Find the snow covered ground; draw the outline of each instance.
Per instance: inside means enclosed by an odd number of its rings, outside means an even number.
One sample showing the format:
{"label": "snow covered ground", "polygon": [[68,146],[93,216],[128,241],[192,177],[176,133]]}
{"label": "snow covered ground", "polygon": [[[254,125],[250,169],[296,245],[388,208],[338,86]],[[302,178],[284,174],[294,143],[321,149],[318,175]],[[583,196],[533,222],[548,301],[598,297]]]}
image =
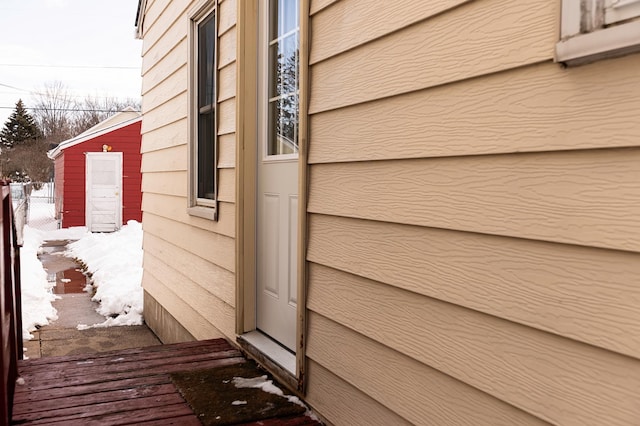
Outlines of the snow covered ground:
{"label": "snow covered ground", "polygon": [[143,292],[141,287],[142,271],[142,225],[132,220],[120,230],[109,234],[90,234],[85,227],[58,229],[53,213],[53,203],[31,203],[29,215],[29,224],[24,227],[24,242],[20,255],[21,265],[23,339],[30,339],[36,327],[48,324],[58,318],[52,303],[58,297],[51,292],[56,282],[49,282],[45,271],[37,257],[44,240],[78,240],[69,245],[69,250],[65,255],[81,260],[92,275],[92,286],[88,286],[87,291],[96,291],[93,300],[99,302],[98,312],[105,317],[105,321],[98,324],[82,325],[78,328],[103,327],[123,325],[137,325],[142,323]]}
{"label": "snow covered ground", "polygon": [[143,299],[142,280],[142,227],[140,223],[135,221],[130,221],[118,231],[113,233],[88,233],[80,239],[68,245],[68,251],[65,255],[81,260],[86,266],[91,275],[92,286],[88,286],[87,291],[92,291],[95,287],[95,294],[92,299],[99,303],[98,313],[107,318],[103,323],[92,325],[82,325],[77,328],[102,327],[142,324]]}
{"label": "snow covered ground", "polygon": [[51,303],[58,297],[51,292],[56,283],[47,281],[47,275],[37,256],[44,238],[44,232],[31,228],[27,225],[24,230],[24,241],[20,253],[21,281],[22,311],[23,333],[23,339],[28,340],[34,336],[30,333],[39,325],[45,325],[58,318],[57,312]]}

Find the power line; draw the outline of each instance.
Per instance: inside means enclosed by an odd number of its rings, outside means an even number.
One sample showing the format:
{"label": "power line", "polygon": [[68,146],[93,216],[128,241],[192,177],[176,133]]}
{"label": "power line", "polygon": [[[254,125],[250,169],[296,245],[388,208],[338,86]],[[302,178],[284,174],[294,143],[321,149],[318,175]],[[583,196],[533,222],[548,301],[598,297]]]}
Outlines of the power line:
{"label": "power line", "polygon": [[[46,92],[46,87],[45,92],[38,90],[33,89],[31,90],[20,88],[10,85],[0,83],[0,87],[5,87],[23,92],[28,93],[33,96],[39,96],[47,98],[56,97]],[[88,97],[94,99],[110,99],[115,96],[92,96],[88,94],[81,94],[73,95],[75,94],[66,93],[65,96],[73,98],[86,98]],[[13,108],[13,107],[0,106],[0,109]],[[131,100],[131,97],[126,98]],[[9,92],[5,94],[10,94]]]}
{"label": "power line", "polygon": [[[92,100],[101,99],[114,99],[122,98],[122,95],[113,95],[95,96],[88,93],[83,94],[68,94],[67,97],[70,98],[79,99],[83,100],[89,98]],[[40,96],[46,98],[52,98],[55,96],[49,96],[44,93],[37,92],[33,91],[26,91],[33,96]],[[6,95],[1,97],[14,96],[23,96],[13,92],[5,91],[0,91],[0,95]],[[140,96],[125,96],[126,98],[130,98],[134,99]],[[23,102],[28,99],[23,98]]]}
{"label": "power line", "polygon": [[[64,108],[47,108],[29,107],[25,107],[25,109],[35,111],[49,111],[72,112],[131,112],[131,110],[122,110],[100,109],[86,109]],[[0,106],[0,109],[15,109],[15,106],[9,107],[4,106]],[[141,112],[138,110],[133,110],[133,112]]]}
{"label": "power line", "polygon": [[31,91],[29,90],[24,89],[9,85],[1,83],[0,82],[0,86],[10,88],[12,89],[21,91],[31,93]]}
{"label": "power line", "polygon": [[0,63],[0,66],[9,67],[21,67],[44,68],[56,68],[79,69],[138,69],[142,68],[140,66],[136,67],[128,66],[103,66],[81,65],[61,65],[39,64],[12,64]]}

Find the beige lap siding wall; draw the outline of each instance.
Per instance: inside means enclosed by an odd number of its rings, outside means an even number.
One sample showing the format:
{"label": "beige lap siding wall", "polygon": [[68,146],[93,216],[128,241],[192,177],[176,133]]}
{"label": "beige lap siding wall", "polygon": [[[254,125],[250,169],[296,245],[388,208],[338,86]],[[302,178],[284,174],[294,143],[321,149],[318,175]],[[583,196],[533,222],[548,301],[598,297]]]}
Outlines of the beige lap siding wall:
{"label": "beige lap siding wall", "polygon": [[[307,300],[305,387],[307,400],[325,419],[336,424],[630,425],[640,420],[640,286],[640,121],[640,54],[564,69],[552,60],[559,32],[560,1],[459,0],[382,2],[375,0],[310,0],[309,94]],[[166,341],[225,336],[233,340],[237,329],[236,295],[236,280],[238,264],[236,237],[238,206],[251,200],[236,200],[236,158],[238,147],[236,107],[256,96],[238,81],[237,47],[238,37],[235,29],[240,0],[222,0],[219,9],[218,137],[219,221],[187,215],[188,161],[188,13],[197,3],[185,0],[149,0],[144,11],[142,144],[145,314],[150,325]],[[238,176],[251,179],[253,166],[248,163]],[[236,90],[247,91],[245,102],[236,98]],[[241,131],[253,134],[253,122]]]}
{"label": "beige lap siding wall", "polygon": [[[559,31],[560,2],[544,0],[412,1],[380,3],[376,0],[310,1],[310,52],[308,312],[308,401],[333,424],[495,424],[630,425],[640,420],[640,310],[640,120],[640,54],[565,70],[552,59]],[[331,389],[340,389],[340,398],[331,397]]]}
{"label": "beige lap siding wall", "polygon": [[235,152],[236,22],[237,4],[235,0],[221,0],[218,11],[218,131],[219,221],[212,221],[187,214],[188,196],[188,119],[188,49],[189,13],[196,5],[197,1],[179,0],[153,0],[146,3],[143,29],[143,140],[142,144],[144,255],[144,278],[146,322],[166,341],[222,337],[235,338]]}

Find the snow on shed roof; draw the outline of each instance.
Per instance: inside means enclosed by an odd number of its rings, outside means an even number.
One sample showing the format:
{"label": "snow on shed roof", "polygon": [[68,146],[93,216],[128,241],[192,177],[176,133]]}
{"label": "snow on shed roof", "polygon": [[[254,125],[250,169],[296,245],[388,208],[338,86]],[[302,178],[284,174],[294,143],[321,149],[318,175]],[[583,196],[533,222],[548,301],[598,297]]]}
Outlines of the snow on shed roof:
{"label": "snow on shed roof", "polygon": [[80,134],[70,139],[64,141],[47,153],[49,158],[54,159],[61,154],[62,150],[110,132],[127,126],[141,120],[142,118],[141,114],[133,109],[132,107],[127,107],[122,111],[106,119]]}

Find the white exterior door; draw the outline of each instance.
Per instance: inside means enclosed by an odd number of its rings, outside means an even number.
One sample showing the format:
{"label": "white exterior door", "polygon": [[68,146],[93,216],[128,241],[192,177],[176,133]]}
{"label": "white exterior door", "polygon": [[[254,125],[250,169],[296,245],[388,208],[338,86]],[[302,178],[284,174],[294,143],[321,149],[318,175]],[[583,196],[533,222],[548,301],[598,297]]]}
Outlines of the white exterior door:
{"label": "white exterior door", "polygon": [[260,74],[258,162],[257,167],[257,245],[257,304],[257,328],[295,353],[297,298],[298,177],[298,41],[299,33],[297,0],[263,0],[260,5],[260,47],[259,52]]}
{"label": "white exterior door", "polygon": [[86,224],[90,232],[112,232],[122,227],[122,153],[86,153]]}

